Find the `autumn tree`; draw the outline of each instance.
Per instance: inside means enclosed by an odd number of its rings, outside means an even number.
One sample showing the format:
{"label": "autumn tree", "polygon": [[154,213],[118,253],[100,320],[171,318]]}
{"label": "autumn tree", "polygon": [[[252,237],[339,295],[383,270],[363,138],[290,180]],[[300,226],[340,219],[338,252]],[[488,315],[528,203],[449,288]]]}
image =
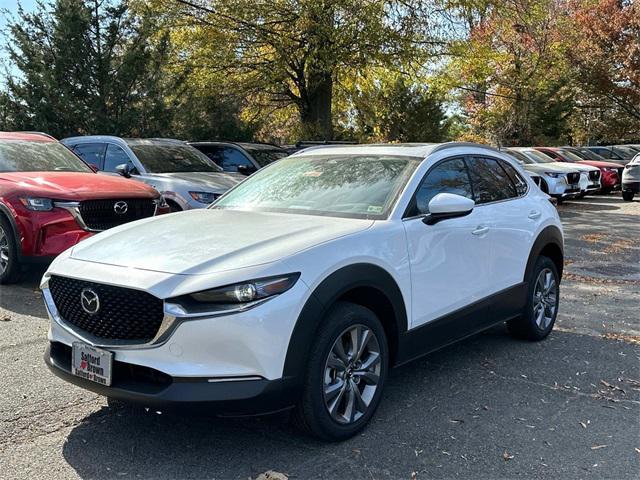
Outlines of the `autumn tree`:
{"label": "autumn tree", "polygon": [[223,73],[229,87],[245,93],[257,104],[280,108],[295,107],[302,127],[302,135],[315,138],[331,139],[333,135],[333,98],[341,76],[353,75],[374,65],[396,68],[401,64],[418,61],[430,46],[425,33],[426,16],[421,3],[413,0],[300,0],[256,1],[240,0],[232,2],[222,0],[148,0],[137,3],[139,8],[160,13],[174,37],[182,41],[183,48],[180,57],[191,68]]}

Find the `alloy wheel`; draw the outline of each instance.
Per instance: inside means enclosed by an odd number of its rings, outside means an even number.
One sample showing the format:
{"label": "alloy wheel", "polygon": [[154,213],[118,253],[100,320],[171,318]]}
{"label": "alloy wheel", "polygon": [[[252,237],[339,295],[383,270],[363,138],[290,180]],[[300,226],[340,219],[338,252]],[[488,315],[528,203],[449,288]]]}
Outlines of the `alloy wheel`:
{"label": "alloy wheel", "polygon": [[537,326],[542,330],[546,330],[555,317],[557,307],[558,289],[554,274],[549,268],[545,268],[540,271],[535,284],[533,304],[533,313]]}
{"label": "alloy wheel", "polygon": [[360,419],[366,412],[370,405],[379,386],[382,364],[381,359],[380,344],[375,334],[369,327],[359,324],[349,327],[340,334],[332,346],[325,364],[324,372],[323,395],[325,406],[332,419],[341,424],[351,424]]}
{"label": "alloy wheel", "polygon": [[4,273],[8,270],[9,266],[9,239],[6,233],[2,227],[0,227],[0,274]]}

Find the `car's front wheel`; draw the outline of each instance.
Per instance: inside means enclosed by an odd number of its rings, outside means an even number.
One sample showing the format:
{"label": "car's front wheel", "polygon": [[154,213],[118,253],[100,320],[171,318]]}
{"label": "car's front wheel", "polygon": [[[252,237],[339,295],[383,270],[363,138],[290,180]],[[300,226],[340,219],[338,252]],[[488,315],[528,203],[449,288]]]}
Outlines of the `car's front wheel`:
{"label": "car's front wheel", "polygon": [[520,317],[507,322],[507,328],[514,337],[530,340],[541,340],[548,336],[553,328],[558,313],[559,299],[559,285],[560,281],[557,269],[552,260],[545,256],[540,256],[537,260],[533,271],[528,283],[527,302],[525,309]]}
{"label": "car's front wheel", "polygon": [[18,260],[17,249],[16,243],[12,233],[11,227],[6,219],[0,216],[0,284],[7,284],[16,282],[21,271],[21,267]]}
{"label": "car's front wheel", "polygon": [[627,190],[626,190],[622,192],[622,194],[623,200],[628,201],[632,201],[635,195],[633,191]]}
{"label": "car's front wheel", "polygon": [[377,316],[364,306],[339,301],[329,312],[320,328],[310,354],[302,397],[294,413],[295,423],[309,433],[326,440],[337,441],[352,437],[365,426],[374,413],[380,401],[388,370],[388,347],[385,332]]}

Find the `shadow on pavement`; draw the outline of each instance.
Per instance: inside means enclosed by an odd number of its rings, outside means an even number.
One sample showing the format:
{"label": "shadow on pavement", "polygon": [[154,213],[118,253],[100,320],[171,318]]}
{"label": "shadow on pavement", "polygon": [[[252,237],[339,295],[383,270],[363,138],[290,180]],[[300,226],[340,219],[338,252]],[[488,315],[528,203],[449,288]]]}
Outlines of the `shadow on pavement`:
{"label": "shadow on pavement", "polygon": [[[410,478],[413,471],[419,476],[486,478],[522,477],[573,478],[601,478],[606,468],[606,476],[620,479],[634,476],[628,465],[637,464],[636,444],[640,428],[637,421],[640,410],[640,396],[602,387],[601,379],[615,386],[621,376],[639,377],[638,347],[585,336],[556,332],[545,342],[533,343],[514,341],[500,327],[392,371],[380,409],[364,433],[342,443],[326,444],[301,435],[287,423],[287,414],[258,418],[224,419],[184,414],[135,413],[128,408],[104,408],[86,417],[69,435],[62,450],[66,460],[82,478],[253,478],[269,469],[297,478]],[[600,450],[592,450],[592,445],[608,445]],[[580,425],[592,418],[587,430]],[[514,458],[505,462],[504,451]]]}
{"label": "shadow on pavement", "polygon": [[40,281],[47,267],[45,266],[32,266],[24,270],[19,283],[9,286],[0,286],[0,308],[23,315],[37,316],[46,317],[46,313],[39,288]]}

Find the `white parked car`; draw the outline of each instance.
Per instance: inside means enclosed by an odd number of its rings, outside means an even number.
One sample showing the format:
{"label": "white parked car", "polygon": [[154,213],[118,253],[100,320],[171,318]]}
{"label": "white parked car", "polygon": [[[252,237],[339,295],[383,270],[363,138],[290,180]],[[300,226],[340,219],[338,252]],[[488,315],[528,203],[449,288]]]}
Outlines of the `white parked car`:
{"label": "white parked car", "polygon": [[622,196],[625,201],[632,201],[636,193],[640,193],[640,154],[637,154],[625,167],[622,176]]}
{"label": "white parked car", "polygon": [[542,179],[541,187],[545,192],[554,197],[559,201],[572,198],[583,197],[586,193],[600,190],[600,183],[593,184],[589,178],[589,172],[594,171],[599,172],[599,168],[581,164],[558,162],[536,149],[527,147],[511,147],[505,150],[524,164],[525,169],[541,175]]}
{"label": "white parked car", "polygon": [[563,263],[563,232],[556,209],[510,156],[481,145],[452,143],[436,145],[340,146],[309,149],[265,167],[224,195],[210,208],[144,220],[96,235],[57,257],[44,276],[41,286],[51,320],[46,362],[55,374],[72,383],[114,399],[150,406],[194,402],[226,414],[263,413],[294,407],[296,422],[314,435],[331,440],[348,438],[363,428],[377,409],[388,375],[388,369],[503,322],[515,336],[538,341],[548,336],[556,320]]}

